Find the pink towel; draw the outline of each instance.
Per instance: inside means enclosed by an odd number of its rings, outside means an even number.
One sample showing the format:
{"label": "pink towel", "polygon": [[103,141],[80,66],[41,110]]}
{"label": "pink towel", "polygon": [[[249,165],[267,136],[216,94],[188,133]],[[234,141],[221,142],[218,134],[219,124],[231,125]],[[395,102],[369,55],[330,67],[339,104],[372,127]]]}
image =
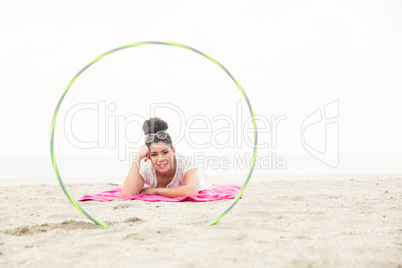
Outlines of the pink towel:
{"label": "pink towel", "polygon": [[123,198],[122,191],[122,186],[119,186],[110,190],[101,192],[101,193],[90,195],[85,195],[77,201],[84,201],[95,200],[99,201],[104,202],[115,200],[130,200],[139,199],[145,201],[157,201],[172,202],[189,201],[200,202],[213,201],[227,199],[234,199],[241,187],[233,185],[222,185],[220,186],[215,186],[211,188],[205,190],[199,191],[197,197],[193,197],[189,196],[172,198],[164,196],[156,195],[139,194],[125,198]]}

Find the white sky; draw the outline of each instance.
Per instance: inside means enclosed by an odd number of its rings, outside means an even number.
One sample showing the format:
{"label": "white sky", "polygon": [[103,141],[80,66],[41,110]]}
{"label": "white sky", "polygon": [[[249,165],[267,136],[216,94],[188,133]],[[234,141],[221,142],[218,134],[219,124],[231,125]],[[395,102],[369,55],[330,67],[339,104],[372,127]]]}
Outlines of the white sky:
{"label": "white sky", "polygon": [[[0,156],[48,156],[51,120],[58,100],[68,82],[80,69],[97,56],[115,47],[142,41],[170,41],[189,45],[211,55],[225,66],[239,81],[249,97],[256,115],[267,117],[287,115],[278,125],[276,152],[287,154],[306,154],[301,142],[301,127],[305,119],[316,110],[334,101],[339,100],[339,153],[402,153],[401,100],[402,76],[402,5],[399,1],[227,1],[13,1],[0,1],[0,113],[1,123]],[[237,101],[241,101],[245,118],[248,113],[240,92],[226,74],[211,62],[196,54],[179,48],[160,46],[144,46],[118,52],[98,62],[81,76],[68,93],[62,105],[56,127],[56,150],[59,155],[115,155],[117,150],[77,149],[67,142],[63,132],[66,113],[74,105],[85,102],[96,103],[103,101],[116,104],[116,112],[107,114],[114,118],[136,114],[144,118],[149,117],[150,103],[165,102],[179,106],[186,116],[203,115],[210,119],[217,115],[235,116]],[[92,140],[97,135],[96,114],[87,111],[74,121],[74,131],[81,139]],[[319,147],[325,136],[322,126],[316,125],[308,138],[311,145]],[[179,130],[173,114],[165,114],[173,134]],[[131,137],[138,136],[139,127],[133,124],[125,130]],[[260,132],[260,142],[270,141],[270,134]],[[250,147],[244,145],[232,151],[250,151]],[[220,151],[211,147],[209,152]],[[213,128],[221,126],[217,122]]]}

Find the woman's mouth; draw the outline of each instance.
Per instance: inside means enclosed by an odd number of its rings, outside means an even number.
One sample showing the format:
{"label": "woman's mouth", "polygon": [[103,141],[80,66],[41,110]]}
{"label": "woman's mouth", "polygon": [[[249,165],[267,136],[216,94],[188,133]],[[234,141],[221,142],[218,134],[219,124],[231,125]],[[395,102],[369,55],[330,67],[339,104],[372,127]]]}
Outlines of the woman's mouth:
{"label": "woman's mouth", "polygon": [[158,164],[158,167],[163,169],[167,167],[168,163],[169,162],[164,162],[160,164]]}

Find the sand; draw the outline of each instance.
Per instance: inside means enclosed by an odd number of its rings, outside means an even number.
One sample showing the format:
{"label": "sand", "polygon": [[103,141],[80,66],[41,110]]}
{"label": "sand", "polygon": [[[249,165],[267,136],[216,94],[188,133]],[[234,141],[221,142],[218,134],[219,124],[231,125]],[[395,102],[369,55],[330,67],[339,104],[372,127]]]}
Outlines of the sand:
{"label": "sand", "polygon": [[[110,224],[110,228],[97,227],[74,208],[57,185],[32,185],[0,187],[0,267],[202,267],[389,267],[402,267],[402,177],[393,175],[382,178],[369,178],[353,176],[339,180],[329,180],[324,177],[312,180],[257,180],[250,183],[242,199],[226,217],[215,226],[207,227],[207,223],[225,209],[231,201],[227,200],[201,203],[188,202],[176,203],[148,202],[141,201],[81,202],[82,207],[96,217]],[[112,188],[109,184],[69,185],[68,188],[74,198]]]}

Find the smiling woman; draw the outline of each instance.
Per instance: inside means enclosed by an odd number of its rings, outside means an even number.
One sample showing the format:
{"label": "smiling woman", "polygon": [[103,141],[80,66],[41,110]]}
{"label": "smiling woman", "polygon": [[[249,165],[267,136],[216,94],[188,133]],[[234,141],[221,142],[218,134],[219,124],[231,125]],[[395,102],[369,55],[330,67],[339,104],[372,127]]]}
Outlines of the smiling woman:
{"label": "smiling woman", "polygon": [[[176,153],[176,149],[173,145],[171,137],[167,131],[168,125],[164,120],[154,117],[144,122],[143,127],[145,138],[145,145],[141,147],[137,155],[134,159],[131,167],[123,185],[123,196],[126,197],[142,193],[153,195],[161,195],[170,197],[193,196],[197,196],[199,190],[204,189],[208,186],[207,180],[202,171],[197,170],[190,157]],[[145,184],[150,187],[143,189]]]}

